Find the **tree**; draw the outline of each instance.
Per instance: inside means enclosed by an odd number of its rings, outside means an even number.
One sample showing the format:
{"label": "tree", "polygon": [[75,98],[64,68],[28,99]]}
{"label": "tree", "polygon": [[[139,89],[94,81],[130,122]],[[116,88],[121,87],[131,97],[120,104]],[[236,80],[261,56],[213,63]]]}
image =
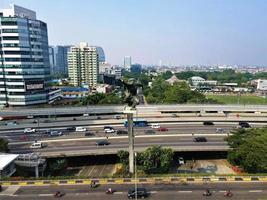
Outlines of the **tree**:
{"label": "tree", "polygon": [[173,153],[172,149],[168,148],[163,148],[160,146],[152,146],[144,151],[144,152],[140,154],[140,159],[139,157],[138,162],[142,167],[145,173],[149,173],[147,174],[154,173],[163,173],[168,172],[169,169],[171,165],[171,163],[173,159]]}
{"label": "tree", "polygon": [[8,141],[2,138],[0,138],[0,152],[4,152],[4,153],[8,152]]}
{"label": "tree", "polygon": [[227,138],[228,143],[231,148],[228,154],[228,159],[231,164],[237,165],[243,168],[246,172],[253,173],[267,173],[267,153],[266,155],[267,149],[267,128],[255,128],[253,129],[249,129],[247,130],[243,129],[235,131],[232,135]]}
{"label": "tree", "polygon": [[119,151],[118,151],[117,155],[119,158],[119,162],[123,164],[125,167],[126,165],[128,169],[129,161],[129,153],[130,152],[121,150]]}
{"label": "tree", "polygon": [[64,158],[60,158],[62,159],[55,159],[50,161],[49,166],[50,170],[53,171],[54,171],[58,172],[66,168],[67,166],[67,160]]}

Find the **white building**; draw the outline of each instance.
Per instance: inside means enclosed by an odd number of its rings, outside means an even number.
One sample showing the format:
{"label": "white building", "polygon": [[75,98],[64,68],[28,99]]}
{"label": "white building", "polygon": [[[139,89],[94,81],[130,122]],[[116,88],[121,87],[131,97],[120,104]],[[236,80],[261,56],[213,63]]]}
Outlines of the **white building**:
{"label": "white building", "polygon": [[213,80],[206,80],[203,78],[198,76],[194,76],[190,78],[191,81],[193,86],[195,86],[195,87],[199,85],[200,84],[216,85],[217,85],[217,81]]}
{"label": "white building", "polygon": [[47,24],[37,19],[34,11],[14,5],[9,9],[0,10],[0,104],[9,105],[13,106],[39,104],[48,102],[48,83],[50,74],[49,59],[48,47]]}
{"label": "white building", "polygon": [[14,160],[15,162],[15,159],[20,155],[14,154],[0,154],[0,179],[4,178],[5,177],[9,177],[13,175],[16,171]]}
{"label": "white building", "polygon": [[257,90],[263,90],[261,91],[267,90],[267,80],[259,79],[257,81]]}
{"label": "white building", "polygon": [[99,79],[99,61],[98,56],[97,47],[93,46],[88,46],[87,42],[81,42],[79,46],[73,47],[71,47],[69,52],[68,53],[68,72],[70,80],[70,83],[75,86],[81,86],[84,84],[88,84],[88,85],[93,88],[97,86],[96,85]]}

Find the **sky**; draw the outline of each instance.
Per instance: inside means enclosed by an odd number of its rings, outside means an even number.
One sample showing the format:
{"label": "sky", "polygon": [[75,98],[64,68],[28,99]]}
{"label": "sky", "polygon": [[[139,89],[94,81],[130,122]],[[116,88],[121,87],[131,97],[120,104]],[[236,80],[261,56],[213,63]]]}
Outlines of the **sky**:
{"label": "sky", "polygon": [[85,41],[92,45],[100,46],[104,49],[107,61],[112,64],[123,64],[123,56],[131,56],[133,62],[144,64],[156,64],[183,65],[215,65],[220,64],[235,65],[256,65],[267,66],[267,0],[0,0],[0,8],[6,8],[12,3],[37,11],[37,17],[48,24],[49,45],[77,45],[80,41]]}

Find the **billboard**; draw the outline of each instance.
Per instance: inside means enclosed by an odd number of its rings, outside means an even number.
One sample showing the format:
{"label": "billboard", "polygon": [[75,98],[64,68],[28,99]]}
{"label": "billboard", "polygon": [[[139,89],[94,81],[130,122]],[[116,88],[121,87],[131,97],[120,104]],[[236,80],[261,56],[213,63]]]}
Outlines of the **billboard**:
{"label": "billboard", "polygon": [[44,88],[44,81],[26,81],[25,83],[26,91],[35,90],[43,90]]}

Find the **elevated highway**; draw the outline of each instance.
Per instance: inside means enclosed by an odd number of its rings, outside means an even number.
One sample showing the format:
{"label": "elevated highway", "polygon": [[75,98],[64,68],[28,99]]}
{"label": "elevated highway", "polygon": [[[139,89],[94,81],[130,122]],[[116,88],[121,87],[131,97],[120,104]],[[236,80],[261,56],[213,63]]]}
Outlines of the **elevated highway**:
{"label": "elevated highway", "polygon": [[[215,105],[207,104],[178,104],[174,105],[141,105],[137,107],[138,114],[146,115],[155,115],[167,113],[201,113],[199,114],[212,113],[224,114],[233,113],[238,113],[261,114],[267,114],[267,105],[221,105],[213,104]],[[59,116],[66,115],[81,115],[87,113],[94,115],[95,114],[114,114],[123,113],[124,105],[111,105],[107,106],[93,105],[88,106],[80,107],[64,107],[42,108],[5,108],[1,110],[1,116],[49,116],[54,115]]]}
{"label": "elevated highway", "polygon": [[[109,137],[110,145],[104,146],[97,146],[96,142],[100,140],[106,139],[106,137],[90,138],[86,138],[58,140],[47,140],[41,141],[47,146],[42,149],[34,150],[29,149],[30,144],[28,142],[22,143],[16,143],[10,144],[9,148],[12,153],[22,153],[39,152],[41,157],[51,158],[54,157],[62,157],[94,155],[116,154],[120,150],[128,150],[128,136],[117,136],[115,137]],[[151,146],[156,145],[160,145],[164,147],[169,147],[178,152],[184,152],[207,151],[228,151],[229,148],[223,138],[228,134],[195,134],[194,136],[190,136],[187,134],[173,134],[171,135],[142,135],[136,136],[135,149],[140,152]],[[199,135],[207,137],[207,142],[194,142],[192,138]]]}

